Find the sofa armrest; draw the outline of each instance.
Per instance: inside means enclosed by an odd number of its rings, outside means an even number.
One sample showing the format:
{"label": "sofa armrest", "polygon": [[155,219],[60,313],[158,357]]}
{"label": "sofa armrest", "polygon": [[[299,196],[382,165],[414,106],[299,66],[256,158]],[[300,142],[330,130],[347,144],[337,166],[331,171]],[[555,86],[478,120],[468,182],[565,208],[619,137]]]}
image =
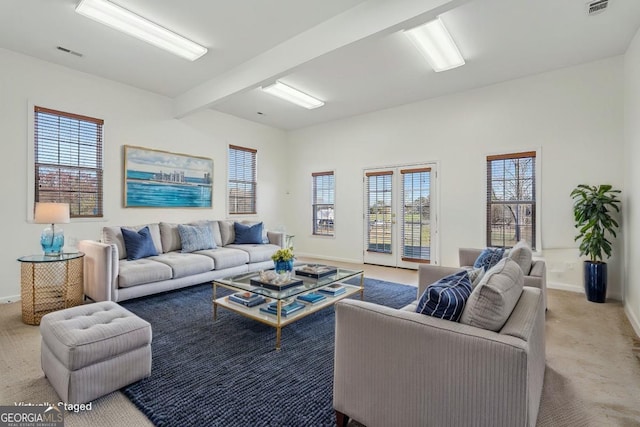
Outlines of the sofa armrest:
{"label": "sofa armrest", "polygon": [[473,266],[476,260],[482,252],[483,249],[471,248],[459,248],[459,266]]}
{"label": "sofa armrest", "polygon": [[528,286],[537,288],[542,290],[543,298],[545,305],[545,309],[547,306],[547,297],[546,274],[546,264],[544,260],[539,259],[537,260],[533,260],[531,269],[528,275],[524,275],[524,286]]}
{"label": "sofa armrest", "polygon": [[267,236],[269,240],[269,243],[272,244],[276,245],[282,248],[284,248],[285,242],[285,234],[282,232],[267,231]]}
{"label": "sofa armrest", "polygon": [[84,261],[84,291],[85,295],[95,301],[117,301],[117,280],[119,267],[118,260],[118,252],[116,244],[107,244],[89,240],[83,240],[78,243],[78,249],[85,254]]}
{"label": "sofa armrest", "polygon": [[420,297],[426,288],[426,287],[444,277],[461,271],[463,269],[456,267],[447,267],[428,264],[420,264],[418,268],[418,286],[417,297]]}
{"label": "sofa armrest", "polygon": [[[532,379],[528,377],[529,347],[539,343],[529,343],[519,338],[412,312],[394,309],[356,300],[343,300],[336,304],[335,362],[334,369],[334,409],[368,426],[402,425],[534,425],[538,410],[531,414],[528,407],[529,385]],[[498,413],[501,419],[495,420]]]}

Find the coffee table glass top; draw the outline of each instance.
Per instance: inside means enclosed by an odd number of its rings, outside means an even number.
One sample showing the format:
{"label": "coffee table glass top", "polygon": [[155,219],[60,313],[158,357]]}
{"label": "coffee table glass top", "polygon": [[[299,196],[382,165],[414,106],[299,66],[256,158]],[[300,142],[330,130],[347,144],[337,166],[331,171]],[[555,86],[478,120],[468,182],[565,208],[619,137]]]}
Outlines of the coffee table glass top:
{"label": "coffee table glass top", "polygon": [[[217,284],[234,289],[251,292],[275,299],[286,299],[340,281],[347,280],[351,278],[362,274],[363,270],[353,270],[335,267],[335,272],[332,272],[319,278],[303,276],[299,274],[295,274],[296,270],[300,270],[306,265],[296,265],[291,275],[292,281],[300,281],[300,284],[280,290],[272,288],[278,288],[278,286],[261,285],[260,272],[254,272],[246,273],[221,279],[214,279]],[[285,286],[294,282],[284,282]]]}

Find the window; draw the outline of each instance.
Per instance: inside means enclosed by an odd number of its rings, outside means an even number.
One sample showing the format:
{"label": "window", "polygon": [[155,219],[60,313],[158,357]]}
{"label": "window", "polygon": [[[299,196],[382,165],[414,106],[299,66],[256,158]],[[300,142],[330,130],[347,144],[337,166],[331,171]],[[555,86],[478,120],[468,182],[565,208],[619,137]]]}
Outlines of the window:
{"label": "window", "polygon": [[312,208],[313,212],[313,235],[330,236],[334,236],[334,214],[335,192],[335,185],[334,172],[320,172],[316,173],[312,173],[313,185],[313,204]]}
{"label": "window", "polygon": [[402,261],[429,263],[431,251],[431,168],[426,168],[404,169],[400,171],[402,177],[401,194],[401,219]]}
{"label": "window", "polygon": [[521,240],[526,240],[534,250],[536,246],[536,181],[535,152],[516,153],[491,156],[487,156],[487,246],[502,247],[511,247]]}
{"label": "window", "polygon": [[103,120],[49,109],[35,106],[34,113],[35,202],[51,202],[70,203],[70,218],[90,218],[103,216]]}
{"label": "window", "polygon": [[256,175],[256,162],[257,150],[253,149],[230,145],[229,148],[228,173],[229,209],[229,214],[256,214],[256,188],[257,184]]}

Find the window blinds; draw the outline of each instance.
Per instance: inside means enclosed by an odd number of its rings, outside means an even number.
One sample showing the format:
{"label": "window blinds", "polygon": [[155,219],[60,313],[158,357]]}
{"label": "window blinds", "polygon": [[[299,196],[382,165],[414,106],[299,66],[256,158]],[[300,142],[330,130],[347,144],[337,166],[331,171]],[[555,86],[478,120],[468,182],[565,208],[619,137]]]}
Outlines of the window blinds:
{"label": "window blinds", "polygon": [[256,168],[256,162],[257,150],[233,145],[229,145],[228,173],[229,209],[229,214],[256,214],[257,173]]}
{"label": "window blinds", "polygon": [[35,202],[52,202],[69,203],[71,218],[96,217],[103,217],[103,120],[85,116],[53,110],[36,106],[34,110]]}

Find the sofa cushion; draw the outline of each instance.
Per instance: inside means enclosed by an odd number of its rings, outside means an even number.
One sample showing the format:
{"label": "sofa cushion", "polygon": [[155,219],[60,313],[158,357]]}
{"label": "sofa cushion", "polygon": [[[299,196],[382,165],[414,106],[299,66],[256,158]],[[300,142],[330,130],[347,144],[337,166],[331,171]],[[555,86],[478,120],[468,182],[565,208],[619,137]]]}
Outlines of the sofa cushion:
{"label": "sofa cushion", "polygon": [[[102,234],[102,243],[109,244],[115,244],[117,248],[119,259],[123,259],[127,258],[127,254],[120,226],[110,226],[106,227],[103,227]],[[162,245],[159,227],[157,223],[134,226],[126,226],[127,229],[138,231],[146,226],[149,228],[154,244],[158,253],[162,253]]]}
{"label": "sofa cushion", "polygon": [[187,225],[179,224],[178,229],[180,236],[182,247],[181,252],[186,253],[193,252],[199,250],[211,249],[216,247],[210,227],[208,224],[198,225]]}
{"label": "sofa cushion", "polygon": [[137,260],[129,261],[120,259],[119,264],[118,287],[128,287],[170,279],[172,278],[172,269],[167,265],[156,261],[150,258],[145,258]]}
{"label": "sofa cushion", "polygon": [[263,223],[261,222],[256,224],[250,225],[235,222],[234,227],[235,237],[234,244],[263,244]]}
{"label": "sofa cushion", "polygon": [[520,241],[508,252],[508,257],[515,261],[520,267],[523,271],[524,275],[528,275],[531,269],[533,253],[531,248],[526,241]]}
{"label": "sofa cushion", "polygon": [[235,240],[234,221],[226,221],[222,220],[218,222],[221,236],[221,240],[222,246],[226,246],[233,243]]}
{"label": "sofa cushion", "polygon": [[169,266],[172,270],[172,277],[175,279],[207,272],[213,270],[215,265],[214,260],[210,257],[190,253],[170,252],[153,258],[153,260]]}
{"label": "sofa cushion", "polygon": [[281,249],[279,246],[270,244],[244,244],[240,245],[232,244],[226,247],[236,249],[243,251],[247,253],[249,257],[249,262],[252,263],[262,262],[271,260],[271,256],[279,249]]}
{"label": "sofa cushion", "polygon": [[182,246],[179,232],[177,223],[172,223],[160,222],[159,225],[160,233],[161,237],[162,251],[164,253],[181,250]]}
{"label": "sofa cushion", "polygon": [[224,247],[217,247],[219,248],[205,250],[194,252],[194,254],[203,255],[213,259],[215,264],[215,269],[218,270],[240,266],[249,263],[249,254],[245,251]]}
{"label": "sofa cushion", "polygon": [[127,229],[123,227],[122,230],[122,234],[127,254],[127,260],[134,260],[151,256],[154,256],[158,254],[153,241],[148,227],[144,227],[137,231]]}
{"label": "sofa cushion", "polygon": [[472,292],[463,311],[460,322],[469,325],[497,332],[501,329],[509,317],[519,298],[523,288],[524,275],[519,265],[510,258],[504,258],[488,271],[485,274],[481,281]]}
{"label": "sofa cushion", "polygon": [[478,257],[474,263],[473,267],[478,268],[482,267],[486,271],[496,265],[504,256],[504,248],[485,248]]}
{"label": "sofa cushion", "polygon": [[447,276],[428,286],[419,299],[417,305],[416,312],[434,317],[445,319],[445,320],[458,321],[463,311],[466,302],[470,295],[472,290],[471,285],[467,271],[461,271]]}

